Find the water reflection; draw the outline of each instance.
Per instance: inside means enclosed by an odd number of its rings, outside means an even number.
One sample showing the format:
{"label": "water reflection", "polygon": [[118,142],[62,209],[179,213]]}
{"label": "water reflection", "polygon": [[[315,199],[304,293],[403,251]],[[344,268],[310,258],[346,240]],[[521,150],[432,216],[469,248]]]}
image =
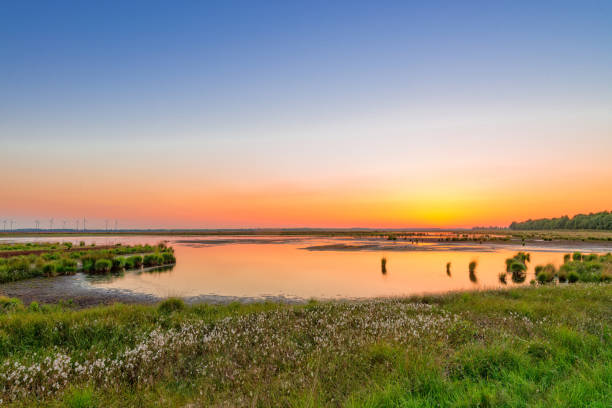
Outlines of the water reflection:
{"label": "water reflection", "polygon": [[512,281],[515,283],[519,284],[525,282],[526,278],[526,272],[525,272],[521,270],[516,270],[512,271]]}
{"label": "water reflection", "polygon": [[477,264],[477,262],[475,261],[471,261],[469,264],[469,280],[473,283],[477,283],[478,281],[475,272]]}
{"label": "water reflection", "polygon": [[[118,289],[159,296],[202,296],[211,295],[245,297],[280,296],[306,298],[356,298],[380,296],[394,296],[499,287],[504,285],[498,272],[506,268],[504,261],[515,256],[520,247],[508,248],[484,243],[476,247],[459,243],[454,246],[444,242],[419,241],[419,247],[408,250],[379,249],[314,251],[302,249],[311,246],[342,244],[354,247],[359,244],[378,244],[372,239],[293,237],[257,239],[253,237],[223,237],[223,242],[217,237],[130,236],[126,237],[71,237],[65,239],[54,237],[54,241],[83,241],[109,245],[120,242],[128,244],[155,244],[166,239],[174,247],[177,264],[171,269],[159,269],[106,276],[96,276],[86,280],[86,284],[102,288]],[[552,263],[559,267],[568,248],[558,252],[529,250],[531,260],[523,272],[509,272],[505,284],[509,286],[523,283],[533,276],[533,265]],[[475,266],[468,268],[470,273],[452,274],[452,265],[467,266],[473,261]],[[388,273],[389,261],[393,266],[393,274]],[[178,240],[191,241],[196,239],[198,244],[191,242],[179,243]],[[406,245],[403,240],[396,245]],[[386,238],[380,242],[388,243]]]}
{"label": "water reflection", "polygon": [[87,274],[85,279],[89,282],[93,284],[110,283],[116,281],[116,280],[125,278],[127,274],[135,274],[133,275],[148,274],[153,275],[158,274],[162,274],[170,272],[174,269],[175,265],[162,265],[164,266],[159,266],[120,271],[103,274]]}

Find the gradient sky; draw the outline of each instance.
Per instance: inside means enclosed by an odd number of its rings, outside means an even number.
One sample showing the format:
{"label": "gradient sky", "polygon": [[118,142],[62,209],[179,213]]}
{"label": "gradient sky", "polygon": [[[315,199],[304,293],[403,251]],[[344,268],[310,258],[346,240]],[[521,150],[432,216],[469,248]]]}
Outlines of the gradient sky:
{"label": "gradient sky", "polygon": [[15,219],[18,227],[32,227],[36,219],[74,226],[75,218],[86,216],[90,227],[104,227],[104,219],[118,220],[120,227],[460,227],[476,225],[505,225],[514,220],[612,209],[612,1],[440,2],[272,2],[173,2],[1,1],[0,12],[0,220]]}

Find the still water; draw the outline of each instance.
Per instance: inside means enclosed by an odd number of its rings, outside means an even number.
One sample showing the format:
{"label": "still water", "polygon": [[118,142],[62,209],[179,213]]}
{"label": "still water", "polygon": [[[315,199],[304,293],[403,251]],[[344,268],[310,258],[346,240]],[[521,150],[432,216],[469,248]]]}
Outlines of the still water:
{"label": "still water", "polygon": [[[423,243],[416,245],[389,243],[379,240],[380,248],[368,241],[368,250],[309,250],[304,248],[325,245],[359,245],[365,242],[349,238],[287,237],[229,237],[119,236],[115,237],[69,237],[37,240],[65,241],[104,244],[123,243],[127,244],[167,242],[174,247],[177,260],[175,267],[164,270],[131,272],[115,275],[75,278],[96,289],[106,288],[162,297],[173,296],[204,299],[208,296],[248,298],[326,299],[337,298],[361,298],[447,292],[460,290],[492,288],[517,285],[508,278],[508,284],[504,285],[498,280],[499,273],[505,271],[505,259],[512,256],[519,250],[528,251],[531,255],[525,285],[534,277],[534,265],[549,263],[560,265],[564,254],[571,248],[546,248],[485,244],[448,245],[436,243]],[[471,261],[477,261],[476,274],[470,275],[468,266]],[[386,258],[386,272],[381,266],[381,258]],[[445,267],[450,262],[450,275]]]}

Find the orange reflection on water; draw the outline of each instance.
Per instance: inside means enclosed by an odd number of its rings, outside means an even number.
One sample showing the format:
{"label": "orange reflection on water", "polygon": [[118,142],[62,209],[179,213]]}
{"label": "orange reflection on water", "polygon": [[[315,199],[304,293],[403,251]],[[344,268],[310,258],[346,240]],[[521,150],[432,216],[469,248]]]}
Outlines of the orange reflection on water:
{"label": "orange reflection on water", "polygon": [[[305,242],[275,244],[231,244],[193,247],[182,244],[174,244],[178,263],[171,271],[156,273],[128,273],[109,282],[98,282],[96,286],[131,290],[135,292],[164,296],[176,296],[187,297],[205,295],[248,297],[274,296],[308,298],[355,298],[433,293],[479,288],[490,288],[502,286],[498,279],[499,273],[505,270],[505,259],[512,256],[517,251],[502,249],[491,251],[310,251],[301,248],[310,245],[311,241]],[[531,252],[531,262],[525,284],[533,277],[533,266],[550,262],[559,265],[562,261],[563,252]],[[468,265],[472,261],[477,261],[476,282],[470,280]],[[381,260],[384,256],[387,260],[385,275],[381,270]],[[450,276],[446,272],[446,263],[451,261]],[[513,285],[508,278],[508,286]]]}

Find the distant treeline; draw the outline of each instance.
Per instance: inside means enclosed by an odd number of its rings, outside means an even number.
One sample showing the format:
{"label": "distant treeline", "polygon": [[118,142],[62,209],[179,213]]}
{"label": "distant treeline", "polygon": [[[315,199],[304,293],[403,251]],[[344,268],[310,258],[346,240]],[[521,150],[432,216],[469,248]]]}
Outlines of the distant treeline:
{"label": "distant treeline", "polygon": [[584,214],[578,214],[571,218],[567,216],[563,216],[558,218],[547,218],[523,221],[524,222],[512,222],[509,228],[515,230],[542,230],[565,229],[581,229],[604,230],[612,230],[612,212],[604,211],[603,212]]}

